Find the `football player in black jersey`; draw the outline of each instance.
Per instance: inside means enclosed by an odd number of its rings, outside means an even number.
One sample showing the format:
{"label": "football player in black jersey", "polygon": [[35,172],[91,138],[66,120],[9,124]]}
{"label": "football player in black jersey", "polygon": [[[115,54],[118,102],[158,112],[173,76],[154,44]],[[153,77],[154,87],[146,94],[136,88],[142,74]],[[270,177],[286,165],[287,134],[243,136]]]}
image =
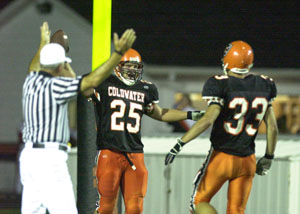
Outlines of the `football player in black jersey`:
{"label": "football player in black jersey", "polygon": [[[217,75],[210,78],[206,81],[202,93],[203,98],[208,102],[208,108],[205,114],[175,145],[166,156],[165,165],[172,163],[176,155],[182,148],[187,143],[195,138],[212,125],[211,135],[210,139],[212,146],[205,163],[196,176],[194,183],[195,187],[192,196],[190,209],[192,213],[200,213],[213,214],[217,212],[209,203],[211,199],[218,191],[225,182],[229,181],[228,193],[227,214],[244,214],[248,198],[251,190],[252,182],[255,172],[259,175],[265,175],[271,166],[277,140],[278,130],[275,115],[272,106],[272,102],[277,93],[275,84],[272,78],[261,75],[253,75],[248,73],[253,64],[254,55],[251,46],[245,42],[241,41],[234,41],[227,46],[224,53],[223,63],[223,67],[225,75]],[[263,119],[267,127],[267,140],[265,156],[256,163],[255,154],[255,140],[259,126]]]}
{"label": "football player in black jersey", "polygon": [[145,114],[156,120],[170,122],[188,119],[198,120],[203,114],[202,112],[186,112],[173,109],[163,109],[158,105],[159,99],[157,88],[153,83],[142,80],[143,66],[140,54],[135,49],[129,49],[123,56],[119,64],[115,69],[115,74],[107,78],[100,86],[95,89],[92,98],[95,104],[95,108],[97,128],[97,146],[99,151],[97,157],[97,169],[96,174],[98,185],[99,198],[97,212],[103,214],[111,214],[115,205],[118,192],[120,185],[125,203],[126,214],[141,214],[143,211],[143,199],[146,193],[147,187],[147,170],[144,163],[143,144],[141,140],[141,117]]}

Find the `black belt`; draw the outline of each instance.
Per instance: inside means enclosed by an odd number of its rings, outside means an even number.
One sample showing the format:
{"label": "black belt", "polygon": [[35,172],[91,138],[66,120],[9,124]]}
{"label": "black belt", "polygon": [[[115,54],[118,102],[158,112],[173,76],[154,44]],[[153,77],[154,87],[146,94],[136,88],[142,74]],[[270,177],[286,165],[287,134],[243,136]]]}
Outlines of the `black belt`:
{"label": "black belt", "polygon": [[128,156],[126,152],[122,152],[115,149],[111,149],[111,147],[109,150],[116,153],[121,153],[126,159],[130,165],[133,170],[135,171],[136,169],[136,167]]}
{"label": "black belt", "polygon": [[127,154],[128,153],[123,152],[122,153],[125,157],[133,170],[135,171],[136,169],[136,167],[130,159]]}
{"label": "black belt", "polygon": [[[33,143],[32,146],[32,148],[54,148],[56,147],[48,146],[44,144]],[[60,150],[67,152],[68,150],[68,146],[66,145],[61,145],[61,144],[57,146],[57,149]]]}

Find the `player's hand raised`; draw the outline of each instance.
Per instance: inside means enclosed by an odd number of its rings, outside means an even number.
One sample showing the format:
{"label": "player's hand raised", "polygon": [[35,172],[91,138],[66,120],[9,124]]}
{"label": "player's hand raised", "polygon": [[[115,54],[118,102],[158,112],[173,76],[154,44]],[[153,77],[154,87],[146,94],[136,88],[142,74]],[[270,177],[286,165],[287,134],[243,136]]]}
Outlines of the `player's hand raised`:
{"label": "player's hand raised", "polygon": [[182,148],[185,144],[182,140],[178,138],[177,141],[177,142],[167,155],[166,154],[165,161],[165,165],[171,164],[174,160],[176,156],[181,150]]}
{"label": "player's hand raised", "polygon": [[267,174],[269,169],[271,168],[272,163],[272,159],[268,158],[265,156],[261,158],[260,158],[258,162],[257,161],[256,170],[256,174],[263,176]]}
{"label": "player's hand raised", "polygon": [[119,38],[117,33],[114,33],[114,46],[116,51],[123,54],[129,49],[131,48],[133,44],[136,39],[136,35],[134,30],[132,29],[127,29],[123,34],[119,40]]}

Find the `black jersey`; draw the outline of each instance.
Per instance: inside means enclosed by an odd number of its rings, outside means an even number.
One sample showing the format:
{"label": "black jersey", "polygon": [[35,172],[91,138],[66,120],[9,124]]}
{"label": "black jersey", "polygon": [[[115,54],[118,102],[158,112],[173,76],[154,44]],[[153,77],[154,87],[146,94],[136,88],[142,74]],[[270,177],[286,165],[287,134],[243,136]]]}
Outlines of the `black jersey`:
{"label": "black jersey", "polygon": [[231,76],[220,75],[209,78],[206,82],[203,89],[202,95],[209,105],[214,104],[219,104],[222,108],[220,114],[214,123],[213,126],[210,139],[212,143],[213,148],[220,151],[234,155],[241,156],[247,156],[253,154],[255,150],[255,146],[254,142],[258,128],[266,112],[268,107],[276,96],[277,92],[275,82],[270,78],[265,76],[249,75],[243,79],[238,78]]}
{"label": "black jersey", "polygon": [[95,108],[97,128],[97,145],[98,149],[114,149],[123,152],[143,152],[143,145],[141,141],[141,119],[145,111],[145,107],[152,103],[159,103],[159,98],[157,89],[154,84],[141,80],[132,86],[128,86],[118,79],[115,75],[112,75],[95,89],[94,94],[92,98],[95,103]]}

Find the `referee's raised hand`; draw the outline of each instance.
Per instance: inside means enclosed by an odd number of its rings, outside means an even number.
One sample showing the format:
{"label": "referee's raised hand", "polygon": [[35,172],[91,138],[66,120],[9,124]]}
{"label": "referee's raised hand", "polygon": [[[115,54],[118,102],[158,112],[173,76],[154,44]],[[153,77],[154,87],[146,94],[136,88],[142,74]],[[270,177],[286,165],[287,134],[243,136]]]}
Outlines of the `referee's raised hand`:
{"label": "referee's raised hand", "polygon": [[120,39],[117,33],[114,33],[114,44],[115,50],[121,54],[122,55],[129,49],[131,48],[133,44],[136,39],[136,35],[134,30],[132,29],[127,29],[122,35]]}
{"label": "referee's raised hand", "polygon": [[50,41],[51,30],[49,28],[48,22],[43,22],[42,26],[40,27],[41,35],[41,44],[44,45],[49,43]]}

